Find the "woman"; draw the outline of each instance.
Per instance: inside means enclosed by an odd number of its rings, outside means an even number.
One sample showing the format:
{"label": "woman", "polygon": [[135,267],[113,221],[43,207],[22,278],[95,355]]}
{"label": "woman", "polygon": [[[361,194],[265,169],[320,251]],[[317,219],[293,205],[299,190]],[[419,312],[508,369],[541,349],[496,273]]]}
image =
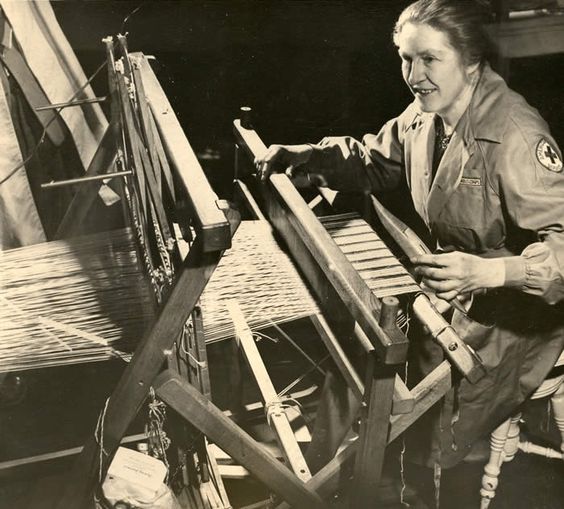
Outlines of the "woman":
{"label": "woman", "polygon": [[[453,0],[419,0],[405,9],[398,20],[393,35],[402,63],[402,75],[415,99],[401,115],[385,124],[377,135],[367,134],[361,142],[350,138],[326,138],[316,145],[272,146],[257,164],[263,178],[279,168],[303,166],[312,177],[335,189],[377,192],[392,190],[406,181],[417,212],[426,224],[434,243],[434,253],[411,260],[425,285],[446,301],[462,295],[473,300],[468,315],[454,312],[453,326],[480,354],[489,374],[474,386],[462,380],[455,398],[441,410],[441,434],[436,426],[430,463],[439,461],[447,467],[467,455],[474,440],[490,432],[536,389],[551,369],[564,347],[564,178],[562,156],[543,119],[521,96],[509,89],[501,77],[492,71],[486,60],[488,45],[483,26],[483,14],[477,2]],[[417,360],[423,376],[441,360],[443,354],[427,342],[416,342]]]}

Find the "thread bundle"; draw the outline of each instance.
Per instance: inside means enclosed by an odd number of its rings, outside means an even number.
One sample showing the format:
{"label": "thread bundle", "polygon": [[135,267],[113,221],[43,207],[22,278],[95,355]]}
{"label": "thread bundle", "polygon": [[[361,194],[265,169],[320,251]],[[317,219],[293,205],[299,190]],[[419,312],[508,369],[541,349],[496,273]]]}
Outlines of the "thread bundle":
{"label": "thread bundle", "polygon": [[154,315],[153,298],[142,273],[135,249],[135,241],[128,228],[62,241],[56,241],[0,252],[0,346],[0,372],[21,370],[102,360],[131,351],[150,325]]}

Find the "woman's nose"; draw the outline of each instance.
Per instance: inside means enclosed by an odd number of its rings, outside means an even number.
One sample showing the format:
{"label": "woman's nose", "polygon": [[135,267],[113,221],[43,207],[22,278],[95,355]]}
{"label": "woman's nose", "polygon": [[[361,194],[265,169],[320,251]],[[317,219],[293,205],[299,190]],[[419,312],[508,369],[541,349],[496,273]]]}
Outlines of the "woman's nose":
{"label": "woman's nose", "polygon": [[424,73],[422,63],[417,60],[412,61],[410,67],[408,75],[408,81],[410,85],[415,85],[424,80]]}

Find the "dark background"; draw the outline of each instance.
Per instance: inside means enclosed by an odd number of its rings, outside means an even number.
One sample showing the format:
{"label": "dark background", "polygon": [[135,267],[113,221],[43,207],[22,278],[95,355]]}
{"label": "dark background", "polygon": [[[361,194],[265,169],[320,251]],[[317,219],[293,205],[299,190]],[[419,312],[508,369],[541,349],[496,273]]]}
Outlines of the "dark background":
{"label": "dark background", "polygon": [[[237,117],[239,107],[244,105],[253,107],[255,125],[266,143],[314,142],[327,135],[360,135],[377,131],[384,122],[400,113],[411,99],[401,77],[399,59],[390,36],[396,18],[409,1],[389,0],[358,2],[312,0],[306,1],[118,1],[97,0],[53,2],[55,14],[88,75],[104,60],[102,37],[127,31],[130,50],[155,55],[162,84],[186,131],[190,141],[200,155],[207,151],[213,155],[202,161],[213,185],[231,181],[231,121]],[[564,54],[511,60],[508,78],[510,86],[525,96],[548,121],[559,144],[564,144],[564,106],[561,92],[564,73]],[[105,93],[105,77],[102,72],[94,81],[95,91],[101,95]]]}
{"label": "dark background", "polygon": [[[316,141],[326,135],[355,135],[377,131],[385,121],[401,112],[411,99],[401,77],[399,59],[390,37],[397,14],[410,2],[401,0],[383,0],[371,2],[315,1],[136,1],[97,0],[53,2],[54,12],[88,76],[106,59],[102,37],[128,31],[130,51],[141,51],[156,56],[161,82],[197,153],[216,188],[226,192],[232,175],[232,122],[242,104],[253,107],[256,125],[266,143]],[[65,368],[64,377],[48,369],[29,376],[26,403],[1,412],[4,439],[0,445],[5,460],[82,444],[86,433],[90,433],[108,391],[115,386],[121,365],[102,363]],[[562,98],[562,78],[564,74],[564,54],[512,60],[508,77],[510,86],[528,98],[550,124],[557,140],[564,146],[564,102]],[[522,455],[504,469],[514,474],[502,481],[495,504],[500,508],[528,507],[561,508],[562,494],[561,469],[543,459],[524,460]],[[482,467],[481,463],[444,475],[445,507],[476,507]],[[5,484],[0,483],[0,507],[25,507],[12,502]],[[97,94],[106,95],[106,76],[101,72],[92,83]],[[424,480],[432,488],[432,476],[427,472],[424,476],[412,473],[410,481]],[[543,419],[546,400],[535,411],[536,420]],[[30,487],[23,482],[15,496],[26,495]]]}

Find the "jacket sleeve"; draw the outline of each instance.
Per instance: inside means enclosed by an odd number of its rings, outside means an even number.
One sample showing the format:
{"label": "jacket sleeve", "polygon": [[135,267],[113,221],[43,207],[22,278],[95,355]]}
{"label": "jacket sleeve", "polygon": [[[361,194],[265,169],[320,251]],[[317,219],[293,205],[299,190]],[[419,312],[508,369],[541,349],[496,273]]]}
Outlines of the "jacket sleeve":
{"label": "jacket sleeve", "polygon": [[313,152],[307,165],[309,171],[323,175],[329,187],[338,191],[374,192],[387,191],[397,188],[404,174],[404,163],[403,148],[405,125],[405,119],[409,117],[410,107],[402,115],[386,123],[377,135],[367,133],[360,142],[352,137],[327,137],[313,147]]}
{"label": "jacket sleeve", "polygon": [[519,288],[524,292],[539,296],[552,305],[564,299],[564,172],[562,166],[562,154],[553,139],[544,131],[526,129],[527,122],[516,121],[502,142],[506,147],[497,170],[504,205],[511,220],[518,228],[532,233],[534,241],[524,248],[520,256],[505,259],[505,285]]}

